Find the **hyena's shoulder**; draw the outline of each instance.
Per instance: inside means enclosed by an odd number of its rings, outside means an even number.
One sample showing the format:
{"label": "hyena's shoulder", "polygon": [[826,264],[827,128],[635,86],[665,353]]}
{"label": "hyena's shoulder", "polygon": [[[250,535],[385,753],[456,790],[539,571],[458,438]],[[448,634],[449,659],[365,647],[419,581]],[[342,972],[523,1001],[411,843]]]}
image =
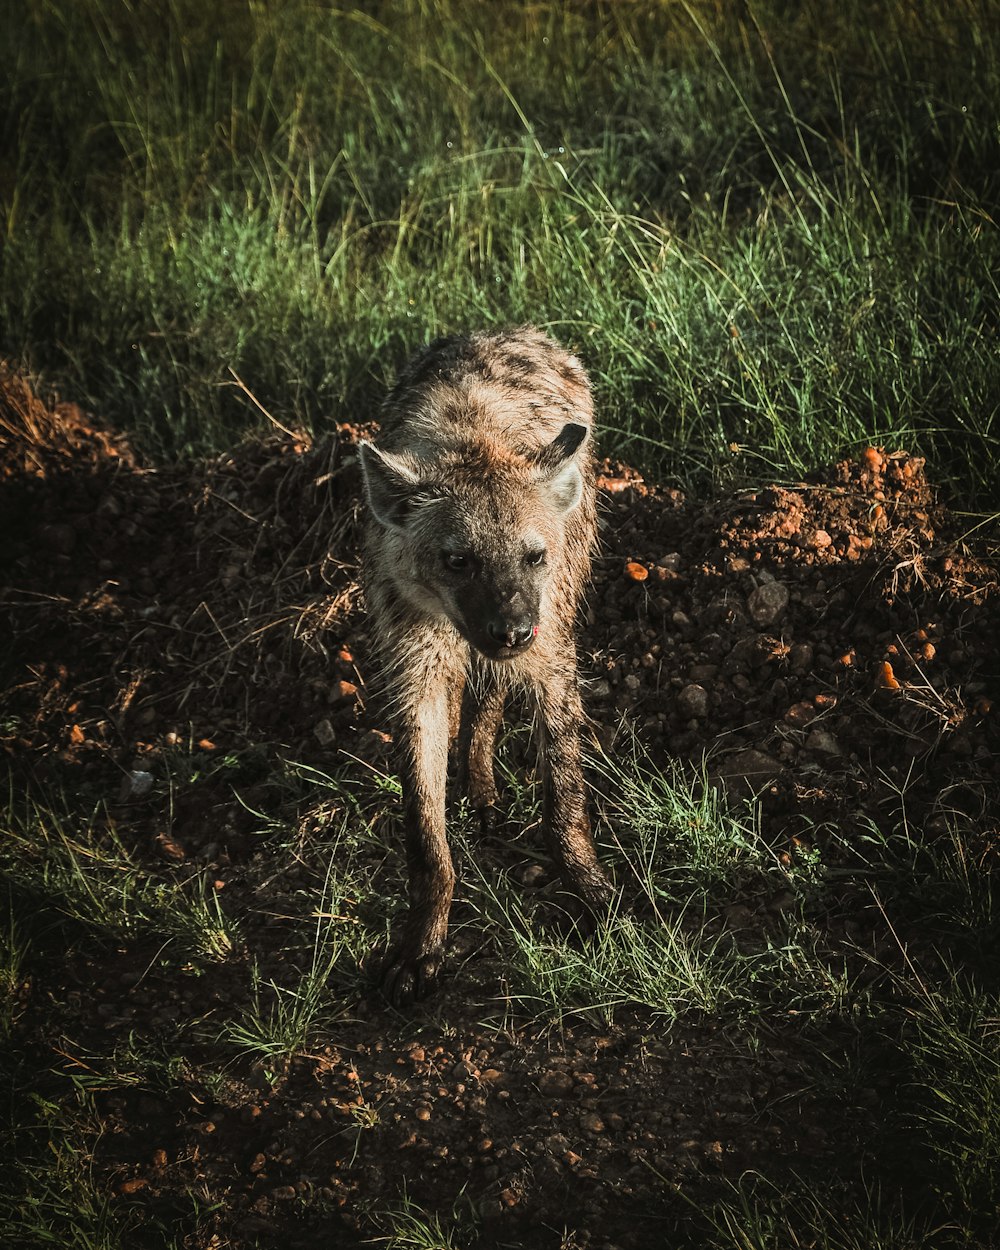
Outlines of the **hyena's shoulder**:
{"label": "hyena's shoulder", "polygon": [[593,412],[589,381],[580,360],[541,331],[529,325],[512,329],[438,338],[419,351],[402,370],[380,413],[383,435],[393,441],[416,439],[446,443],[474,435],[499,434],[507,441],[529,447],[549,441],[568,420],[591,425]]}

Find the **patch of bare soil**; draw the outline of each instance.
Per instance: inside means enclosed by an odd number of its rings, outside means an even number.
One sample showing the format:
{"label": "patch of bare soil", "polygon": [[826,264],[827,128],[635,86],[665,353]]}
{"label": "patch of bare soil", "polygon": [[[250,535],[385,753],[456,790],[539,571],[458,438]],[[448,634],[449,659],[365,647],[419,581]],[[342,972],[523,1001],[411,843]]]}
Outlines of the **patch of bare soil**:
{"label": "patch of bare soil", "polygon": [[[111,801],[119,837],[157,873],[195,862],[216,880],[223,905],[254,905],[256,955],[281,960],[283,897],[295,881],[269,882],[247,812],[267,799],[252,770],[256,751],[332,768],[353,759],[385,766],[388,728],[369,693],[369,648],[358,590],[359,481],[351,426],[315,444],[303,435],[251,442],[198,467],[152,466],[72,404],[43,405],[16,374],[0,377],[0,613],[4,622],[0,738],[18,788],[74,790]],[[679,1181],[736,1179],[748,1169],[856,1173],[878,1123],[880,1092],[860,1085],[850,1107],[833,1101],[790,1032],[755,1048],[706,1022],[663,1029],[628,1011],[610,1031],[580,1021],[557,1032],[520,1024],[483,1028],[462,987],[478,983],[475,950],[433,1003],[408,1017],[388,1010],[375,994],[352,1005],[330,1045],[297,1059],[275,1083],[259,1064],[232,1062],[226,1080],[208,1089],[195,1075],[168,1089],[122,1088],[95,1095],[104,1125],[95,1165],[115,1200],[145,1213],[179,1219],[196,1193],[220,1247],[347,1245],[374,1235],[368,1213],[403,1191],[429,1211],[474,1204],[484,1245],[644,1247],[660,1240]],[[602,545],[580,642],[594,732],[611,754],[636,731],[655,757],[701,761],[734,794],[764,791],[764,820],[778,854],[794,859],[825,825],[849,834],[905,796],[909,820],[922,837],[944,836],[957,820],[976,830],[984,866],[997,856],[997,640],[1000,630],[998,570],[936,497],[918,458],[874,448],[812,479],[706,503],[646,481],[623,463],[601,465]],[[247,962],[186,979],[158,970],[151,949],[111,948],[100,958],[51,959],[30,987],[38,1011],[24,1013],[25,1047],[58,1053],[52,1005],[76,1044],[107,1054],[117,1037],[152,1037],[246,997]],[[180,789],[168,828],[135,813],[131,787],[176,743],[240,760],[242,807],[221,782]],[[871,898],[856,898],[836,921],[862,946],[880,943]],[[746,899],[744,923],[766,916],[782,899]]]}

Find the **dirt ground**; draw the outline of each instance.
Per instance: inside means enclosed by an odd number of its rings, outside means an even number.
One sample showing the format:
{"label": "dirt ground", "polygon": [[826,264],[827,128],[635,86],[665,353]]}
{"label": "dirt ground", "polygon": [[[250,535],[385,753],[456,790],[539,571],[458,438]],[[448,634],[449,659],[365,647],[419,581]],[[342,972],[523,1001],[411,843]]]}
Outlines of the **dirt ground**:
{"label": "dirt ground", "polygon": [[[252,1063],[230,1065],[224,1084],[96,1091],[103,1128],[93,1164],[115,1201],[170,1222],[199,1194],[218,1247],[349,1245],[372,1238],[371,1211],[402,1191],[428,1211],[475,1205],[481,1245],[639,1247],[657,1243],[681,1198],[746,1173],[854,1173],[882,1130],[881,1091],[861,1082],[849,1107],[825,1088],[813,1054],[764,1021],[764,1046],[704,1019],[664,1030],[640,1011],[621,1010],[612,1029],[577,1020],[560,1029],[517,1023],[483,1026],[480,1007],[497,958],[470,950],[433,1002],[408,1014],[391,1011],[374,991],[351,1002],[331,1044],[297,1057],[276,1082]],[[112,795],[119,835],[155,875],[197,864],[217,879],[221,905],[257,915],[254,941],[281,959],[283,897],[296,881],[269,882],[246,814],[220,779],[179,792],[169,826],[156,827],[131,803],[130,775],[157,772],[163,751],[176,744],[239,758],[245,807],[267,805],[266,777],[256,784],[252,761],[263,748],[324,769],[352,759],[389,768],[387,726],[370,691],[369,645],[358,585],[359,481],[351,426],[321,441],[278,433],[196,466],[153,466],[73,404],[44,405],[15,373],[0,378],[0,615],[4,623],[0,739],[17,788]],[[694,501],[614,461],[600,466],[602,541],[579,643],[594,734],[612,756],[637,734],[654,758],[700,761],[736,796],[762,791],[764,829],[780,855],[792,856],[821,829],[878,821],[905,782],[909,821],[928,838],[964,821],[988,870],[1000,850],[996,695],[1000,578],[982,533],[941,504],[919,458],[873,447],[807,481]],[[208,1016],[245,994],[246,962],[188,979],[150,968],[151,951],[112,944],[99,954],[51,960],[33,981],[22,1025],[26,1050],[57,1051],[53,1007],[78,1046],[106,1054],[116,1036],[159,1036],[184,1019]],[[858,945],[881,949],[869,898],[835,920]],[[751,924],[784,905],[778,897],[748,898],[727,922]],[[362,1126],[364,1106],[380,1108],[375,1126]]]}

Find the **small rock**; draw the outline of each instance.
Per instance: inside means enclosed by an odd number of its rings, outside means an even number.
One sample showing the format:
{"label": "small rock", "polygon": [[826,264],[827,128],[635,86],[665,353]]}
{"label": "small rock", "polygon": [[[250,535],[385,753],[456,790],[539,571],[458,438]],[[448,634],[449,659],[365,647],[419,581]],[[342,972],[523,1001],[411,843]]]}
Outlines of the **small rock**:
{"label": "small rock", "polygon": [[790,670],[797,675],[805,674],[812,666],[814,655],[813,647],[808,642],[792,645],[788,657]]}
{"label": "small rock", "polygon": [[734,798],[749,797],[758,794],[770,784],[783,770],[780,762],[764,752],[753,748],[748,748],[733,755],[722,761],[715,772],[714,779],[721,784],[729,795]]}
{"label": "small rock", "polygon": [[257,1153],[251,1160],[249,1164],[249,1171],[255,1174],[263,1170],[266,1164],[266,1156],[262,1153]]}
{"label": "small rock", "polygon": [[118,1192],[123,1195],[131,1195],[142,1189],[147,1188],[149,1183],[146,1178],[140,1177],[123,1180],[118,1186]]}
{"label": "small rock", "polygon": [[431,1107],[426,1104],[421,1104],[415,1110],[415,1117],[420,1121],[426,1122],[430,1120],[432,1112]]}
{"label": "small rock", "polygon": [[186,859],[185,849],[168,832],[162,832],[155,837],[156,848],[161,857],[172,862],[180,862]]}
{"label": "small rock", "polygon": [[323,719],[316,724],[313,729],[313,734],[321,746],[328,746],[336,739],[336,732],[328,719]]}
{"label": "small rock", "polygon": [[151,773],[141,770],[132,770],[123,777],[119,790],[118,801],[125,802],[145,797],[152,790],[154,783],[154,778]]}
{"label": "small rock", "polygon": [[818,726],[810,731],[805,741],[806,749],[837,757],[842,754],[841,747],[835,736],[829,731]]}
{"label": "small rock", "polygon": [[594,1134],[602,1134],[605,1130],[605,1123],[597,1113],[590,1112],[585,1114],[581,1118],[581,1127],[587,1132]]}
{"label": "small rock", "polygon": [[803,727],[816,717],[816,708],[809,702],[800,702],[791,706],[785,714],[784,719],[786,723],[796,727]]}
{"label": "small rock", "polygon": [[667,570],[675,573],[679,571],[682,560],[680,552],[673,552],[661,556],[656,562],[658,566]]}
{"label": "small rock", "polygon": [[521,885],[528,888],[533,888],[542,885],[548,877],[545,869],[541,864],[530,864],[522,870],[520,877]]}
{"label": "small rock", "polygon": [[693,683],[683,688],[677,696],[677,704],[678,712],[686,719],[703,719],[707,716],[709,707],[709,696],[707,690],[699,684]]}
{"label": "small rock", "polygon": [[831,546],[833,541],[829,533],[822,529],[817,529],[814,533],[809,544],[814,549],[819,550],[823,550]]}
{"label": "small rock", "polygon": [[545,1097],[561,1097],[566,1095],[571,1091],[573,1084],[572,1078],[565,1072],[556,1069],[552,1069],[544,1073],[539,1081],[539,1090]]}
{"label": "small rock", "polygon": [[760,585],[750,594],[747,604],[751,616],[758,628],[769,628],[778,622],[786,611],[790,598],[788,588],[778,581],[767,581]]}
{"label": "small rock", "polygon": [[329,697],[331,704],[337,704],[349,701],[355,699],[358,692],[358,688],[354,683],[341,679],[334,683],[331,688]]}

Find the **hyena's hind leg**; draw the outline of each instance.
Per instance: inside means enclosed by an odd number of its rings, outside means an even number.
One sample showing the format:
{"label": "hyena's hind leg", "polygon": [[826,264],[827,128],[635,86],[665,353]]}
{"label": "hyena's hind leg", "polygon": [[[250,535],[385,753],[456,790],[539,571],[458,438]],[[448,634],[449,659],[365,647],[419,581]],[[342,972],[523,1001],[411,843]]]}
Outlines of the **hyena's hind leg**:
{"label": "hyena's hind leg", "polygon": [[460,747],[463,764],[462,775],[470,804],[477,813],[483,827],[488,830],[496,823],[498,796],[494,769],[495,751],[506,700],[506,691],[494,678],[487,676],[479,689],[472,681],[467,683],[463,705]]}

